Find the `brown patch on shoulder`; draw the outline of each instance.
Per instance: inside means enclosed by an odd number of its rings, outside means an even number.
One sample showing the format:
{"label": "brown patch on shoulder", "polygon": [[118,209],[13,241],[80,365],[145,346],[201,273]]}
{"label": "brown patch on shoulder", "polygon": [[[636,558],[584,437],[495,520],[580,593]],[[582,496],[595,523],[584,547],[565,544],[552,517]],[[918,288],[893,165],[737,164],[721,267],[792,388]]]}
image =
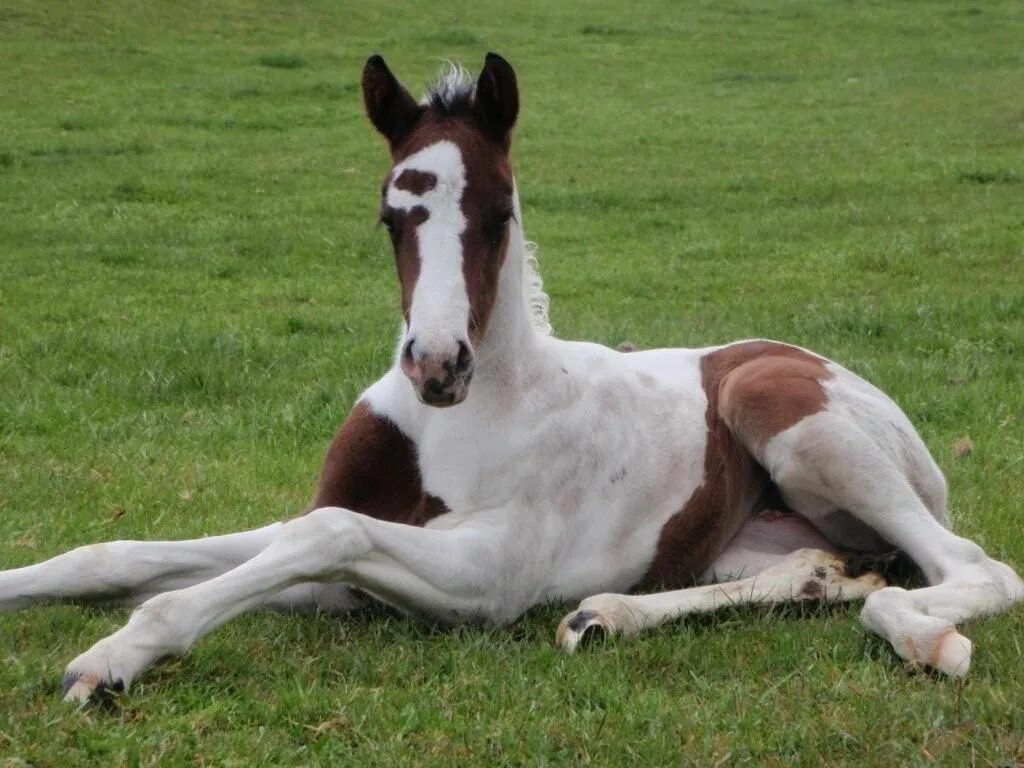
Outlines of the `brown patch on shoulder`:
{"label": "brown patch on shoulder", "polygon": [[420,196],[435,188],[437,183],[437,178],[435,174],[412,169],[405,169],[393,182],[396,189],[409,192],[415,195]]}
{"label": "brown patch on shoulder", "polygon": [[693,585],[708,570],[748,517],[759,498],[772,487],[766,471],[756,461],[751,452],[772,436],[825,406],[826,398],[820,382],[831,376],[825,361],[799,349],[775,342],[759,341],[734,344],[705,354],[700,361],[701,376],[708,403],[705,416],[708,433],[704,465],[704,481],[679,513],[670,518],[661,531],[654,558],[642,583],[647,587],[674,588]]}
{"label": "brown patch on shoulder", "polygon": [[374,413],[365,402],[358,402],[339,429],[327,452],[313,507],[339,506],[383,520],[421,526],[431,519],[449,511],[443,501],[423,491],[415,444],[391,421]]}

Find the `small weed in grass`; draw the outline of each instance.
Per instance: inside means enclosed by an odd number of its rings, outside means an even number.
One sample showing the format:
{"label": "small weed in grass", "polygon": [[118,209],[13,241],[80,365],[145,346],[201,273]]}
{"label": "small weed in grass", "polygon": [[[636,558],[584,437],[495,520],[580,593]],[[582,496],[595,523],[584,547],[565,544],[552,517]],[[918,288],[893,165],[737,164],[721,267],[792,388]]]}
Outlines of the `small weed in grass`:
{"label": "small weed in grass", "polygon": [[297,69],[307,66],[307,61],[303,56],[295,54],[277,53],[279,54],[267,54],[259,57],[258,62],[261,66],[279,69]]}
{"label": "small weed in grass", "polygon": [[146,190],[140,183],[132,182],[122,182],[114,187],[111,194],[111,198],[120,202],[141,202],[146,200],[150,197]]}
{"label": "small weed in grass", "polygon": [[235,99],[240,99],[257,98],[265,96],[267,92],[263,88],[256,86],[245,86],[236,89],[230,93],[230,98]]}
{"label": "small weed in grass", "polygon": [[1019,184],[1024,183],[1024,175],[1009,171],[986,171],[974,170],[959,173],[959,180],[966,182],[971,182],[983,185],[990,184]]}
{"label": "small weed in grass", "polygon": [[601,25],[588,24],[581,27],[579,31],[582,35],[587,36],[613,38],[622,38],[635,36],[636,32],[624,28]]}
{"label": "small weed in grass", "polygon": [[480,45],[482,41],[477,35],[465,29],[452,28],[447,30],[437,32],[426,35],[423,39],[424,43],[435,45],[466,46]]}

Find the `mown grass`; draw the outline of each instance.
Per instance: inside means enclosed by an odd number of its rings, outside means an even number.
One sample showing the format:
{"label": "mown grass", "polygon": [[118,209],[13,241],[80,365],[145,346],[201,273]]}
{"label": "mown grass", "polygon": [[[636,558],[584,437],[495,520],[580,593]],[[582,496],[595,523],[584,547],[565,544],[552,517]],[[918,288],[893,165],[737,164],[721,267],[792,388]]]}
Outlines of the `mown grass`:
{"label": "mown grass", "polygon": [[[1024,11],[1018,3],[651,3],[624,13],[620,3],[519,5],[488,2],[420,12],[407,4],[39,3],[11,0],[0,14],[0,567],[19,566],[96,539],[193,536],[248,527],[296,513],[308,501],[325,443],[355,396],[388,365],[398,316],[391,255],[373,220],[385,152],[362,118],[357,82],[365,55],[379,50],[410,84],[425,81],[445,56],[477,65],[488,48],[506,54],[520,74],[524,108],[514,153],[528,232],[537,241],[560,335],[648,345],[699,345],[755,335],[791,340],[838,359],[888,389],[912,417],[949,476],[956,524],[997,556],[1023,566],[1024,374]],[[970,623],[975,665],[966,684],[909,671],[857,622],[857,608],[728,611],[566,659],[551,646],[560,607],[538,610],[508,630],[438,633],[389,615],[336,620],[265,615],[244,616],[142,681],[110,710],[76,712],[58,704],[63,663],[125,621],[125,611],[51,607],[0,617],[0,765],[398,765],[402,764],[1003,765],[1024,761],[1021,611]],[[952,445],[969,434],[975,451],[955,460]]]}

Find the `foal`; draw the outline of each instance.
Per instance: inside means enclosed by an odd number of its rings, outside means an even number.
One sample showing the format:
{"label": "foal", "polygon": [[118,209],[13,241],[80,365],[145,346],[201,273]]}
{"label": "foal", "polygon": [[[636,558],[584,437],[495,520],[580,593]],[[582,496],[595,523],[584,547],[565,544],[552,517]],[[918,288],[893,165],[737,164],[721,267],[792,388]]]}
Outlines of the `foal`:
{"label": "foal", "polygon": [[[594,344],[557,340],[550,335],[544,294],[527,245],[509,158],[510,136],[519,111],[516,77],[504,58],[490,54],[476,83],[457,70],[445,77],[418,104],[377,55],[367,60],[361,81],[368,117],[389,143],[392,165],[381,189],[380,218],[394,246],[404,322],[393,366],[361,396],[329,448],[311,512],[295,519],[247,532],[182,542],[116,542],[83,547],[40,564],[0,573],[0,609],[12,610],[47,600],[116,600],[139,605],[125,626],[70,662],[64,687],[67,700],[85,701],[109,688],[124,688],[161,657],[184,653],[199,638],[243,611],[262,605],[342,613],[364,593],[431,620],[509,622],[540,602],[585,599],[558,627],[557,643],[572,652],[587,632],[634,633],[690,612],[710,611],[725,603],[865,599],[862,621],[909,661],[961,676],[968,668],[972,645],[954,626],[976,615],[1001,611],[1024,596],[1024,585],[1014,572],[947,528],[945,479],[906,417],[886,395],[841,366],[801,348],[770,341],[744,341],[717,347],[622,353]],[[931,586],[909,592],[846,566],[846,553],[883,553],[895,547],[914,560]],[[782,499],[787,512],[765,512],[765,498]],[[675,590],[626,595],[635,588]]]}

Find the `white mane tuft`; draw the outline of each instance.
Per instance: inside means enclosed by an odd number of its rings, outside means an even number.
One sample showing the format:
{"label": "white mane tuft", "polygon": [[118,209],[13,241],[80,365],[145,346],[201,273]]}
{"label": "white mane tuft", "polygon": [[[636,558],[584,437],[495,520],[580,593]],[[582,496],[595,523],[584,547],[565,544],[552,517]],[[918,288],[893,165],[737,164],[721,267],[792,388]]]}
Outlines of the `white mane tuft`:
{"label": "white mane tuft", "polygon": [[450,111],[461,105],[470,103],[475,95],[476,83],[475,79],[471,73],[460,65],[446,60],[437,79],[429,85],[426,93],[421,103],[425,106],[431,106],[442,111]]}
{"label": "white mane tuft", "polygon": [[540,274],[538,262],[536,257],[537,245],[527,240],[524,244],[523,273],[523,288],[534,329],[539,333],[545,335],[551,335],[553,331],[548,316],[550,300],[543,287],[543,280]]}

